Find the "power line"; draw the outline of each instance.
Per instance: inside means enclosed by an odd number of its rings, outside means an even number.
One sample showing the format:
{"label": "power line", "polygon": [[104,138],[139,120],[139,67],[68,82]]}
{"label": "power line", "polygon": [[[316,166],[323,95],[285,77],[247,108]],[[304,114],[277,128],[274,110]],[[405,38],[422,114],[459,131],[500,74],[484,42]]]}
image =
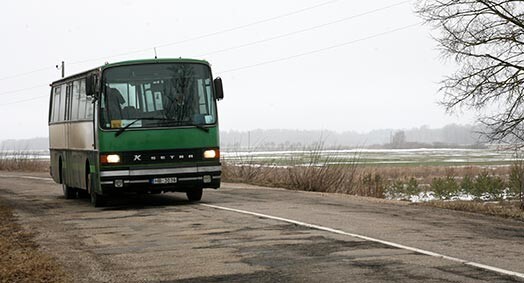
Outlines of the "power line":
{"label": "power line", "polygon": [[20,100],[4,104],[0,104],[0,107],[5,106],[16,104],[23,103],[36,100],[41,99],[45,97],[49,97],[47,94],[46,96],[42,96],[34,97],[22,100]]}
{"label": "power line", "polygon": [[35,85],[37,86],[33,86],[25,88],[13,90],[2,92],[0,92],[0,95],[4,95],[9,94],[21,92],[38,88],[48,87],[50,85]]}
{"label": "power line", "polygon": [[[307,7],[279,15],[238,26],[197,36],[178,41],[162,44],[155,45],[154,47],[158,48],[170,46],[177,45],[193,41],[226,33],[238,30],[257,25],[268,22],[287,17],[298,14],[330,4],[340,0],[331,0],[316,4],[312,6]],[[70,63],[71,64],[80,64],[92,61],[105,59],[122,56],[151,51],[152,47],[147,48],[139,49],[138,50],[122,53],[109,56],[94,58],[87,59]]]}
{"label": "power line", "polygon": [[[253,26],[263,23],[298,14],[333,3],[340,0],[329,0],[331,1],[326,1],[310,6],[286,13],[246,24],[222,30],[214,32],[201,35],[183,40],[162,44],[155,46],[156,48],[169,46],[176,45],[201,39],[209,37],[242,29]],[[93,58],[71,62],[70,65],[74,65],[105,59],[150,51],[152,47],[121,53],[108,56]],[[4,77],[0,77],[0,81],[19,77],[43,71],[51,69],[51,67],[44,67],[38,69]]]}
{"label": "power line", "polygon": [[[175,42],[159,45],[159,47],[163,47],[173,45],[184,43],[200,39],[217,35],[241,29],[256,25],[267,22],[297,14],[317,8],[339,1],[340,0],[330,0],[297,10],[276,16],[235,27],[202,35],[187,39]],[[120,56],[127,55],[150,50],[150,48],[135,51],[123,53],[116,55],[95,58],[69,63],[72,65],[79,64],[96,60]],[[48,67],[37,69],[34,70],[9,76],[0,78],[0,81],[10,79],[27,75],[42,71],[52,69]],[[0,96],[1,95],[9,94],[34,89],[43,86],[39,85],[26,88],[8,91],[4,92],[0,92]]]}
{"label": "power line", "polygon": [[352,44],[371,39],[386,35],[392,33],[407,29],[412,27],[421,25],[423,22],[419,22],[398,28],[376,34],[358,39],[338,44],[323,48],[310,51],[289,56],[262,62],[250,65],[235,68],[217,72],[218,73],[224,73],[233,72],[237,71],[256,67],[260,66],[288,60],[313,54],[322,52],[341,47]]}
{"label": "power line", "polygon": [[10,79],[19,77],[43,71],[52,69],[56,69],[55,68],[47,67],[43,68],[37,69],[34,70],[22,73],[20,73],[0,78],[0,81]]}
{"label": "power line", "polygon": [[[217,72],[218,73],[225,73],[232,72],[240,70],[252,68],[260,66],[288,60],[309,55],[326,51],[337,48],[356,43],[375,38],[389,34],[407,29],[422,24],[420,23],[415,23],[387,31],[379,33],[373,35],[350,41],[330,46],[323,48],[310,51],[289,56],[275,59],[254,64],[235,68]],[[14,90],[9,91],[0,93],[0,95],[3,95],[11,93],[20,92],[32,89],[43,87],[48,85],[39,85],[22,89]]]}
{"label": "power line", "polygon": [[254,45],[265,42],[287,37],[293,35],[302,33],[317,29],[336,24],[367,15],[378,12],[384,10],[407,3],[412,1],[408,0],[407,1],[403,1],[393,4],[368,11],[355,15],[354,15],[333,21],[303,29],[283,34],[243,44],[227,48],[217,50],[201,54],[195,57],[203,57],[209,55],[226,52],[227,51],[238,49],[245,47]]}

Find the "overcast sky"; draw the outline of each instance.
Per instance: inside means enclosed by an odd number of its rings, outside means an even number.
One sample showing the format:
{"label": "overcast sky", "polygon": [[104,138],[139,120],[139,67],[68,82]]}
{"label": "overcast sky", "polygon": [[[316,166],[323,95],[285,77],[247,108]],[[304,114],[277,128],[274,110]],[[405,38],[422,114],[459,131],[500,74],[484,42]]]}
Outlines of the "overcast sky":
{"label": "overcast sky", "polygon": [[221,130],[246,130],[258,128],[317,129],[366,132],[373,129],[386,128],[402,129],[421,126],[440,127],[449,123],[472,123],[474,116],[470,113],[448,115],[439,104],[438,81],[454,70],[454,63],[443,61],[427,26],[417,25],[421,21],[414,13],[413,1],[348,1],[308,0],[278,1],[274,0],[256,1],[227,0],[217,1],[135,1],[131,0],[109,1],[6,1],[0,11],[0,31],[3,39],[0,48],[0,129],[0,139],[47,136],[47,121],[49,84],[61,76],[54,66],[65,60],[67,76],[109,62],[154,57],[154,46],[160,58],[179,57],[205,59],[212,64],[214,76],[222,76],[224,83],[225,99],[219,103]]}

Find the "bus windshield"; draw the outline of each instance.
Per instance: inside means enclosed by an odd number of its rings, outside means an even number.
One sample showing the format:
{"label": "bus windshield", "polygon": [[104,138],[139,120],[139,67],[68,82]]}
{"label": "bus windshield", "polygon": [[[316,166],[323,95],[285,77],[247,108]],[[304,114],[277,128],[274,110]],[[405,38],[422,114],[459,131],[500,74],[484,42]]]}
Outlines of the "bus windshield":
{"label": "bus windshield", "polygon": [[143,128],[210,125],[216,123],[216,107],[211,85],[212,81],[209,67],[203,64],[189,63],[158,63],[154,64],[147,64],[111,67],[106,70],[103,75],[103,91],[100,104],[100,124],[103,129]]}

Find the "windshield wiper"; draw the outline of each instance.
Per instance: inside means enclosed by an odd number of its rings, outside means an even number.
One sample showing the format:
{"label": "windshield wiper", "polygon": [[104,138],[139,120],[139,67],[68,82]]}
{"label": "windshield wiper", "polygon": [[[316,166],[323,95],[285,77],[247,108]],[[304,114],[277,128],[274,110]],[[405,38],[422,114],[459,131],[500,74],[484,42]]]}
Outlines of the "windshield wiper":
{"label": "windshield wiper", "polygon": [[125,126],[126,127],[121,128],[115,133],[115,137],[118,137],[119,136],[127,129],[138,121],[142,119],[139,118],[134,120],[133,121]]}
{"label": "windshield wiper", "polygon": [[149,117],[145,117],[143,118],[137,118],[130,123],[125,126],[126,127],[121,128],[115,133],[115,137],[116,137],[120,136],[123,132],[138,121],[141,120],[167,120],[164,118],[157,118]]}
{"label": "windshield wiper", "polygon": [[165,122],[175,124],[173,125],[184,126],[193,126],[207,133],[208,131],[209,133],[209,128],[203,126],[199,124],[186,124],[181,121],[180,121],[173,119],[166,119],[168,118],[164,119]]}

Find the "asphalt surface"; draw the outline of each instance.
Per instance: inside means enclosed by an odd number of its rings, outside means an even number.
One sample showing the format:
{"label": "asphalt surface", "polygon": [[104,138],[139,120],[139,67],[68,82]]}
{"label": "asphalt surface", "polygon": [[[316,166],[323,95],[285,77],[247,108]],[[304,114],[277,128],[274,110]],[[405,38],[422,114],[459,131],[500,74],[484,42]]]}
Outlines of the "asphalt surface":
{"label": "asphalt surface", "polygon": [[[0,197],[7,199],[14,208],[19,221],[25,229],[35,232],[37,241],[43,250],[56,257],[77,282],[422,282],[524,282],[524,277],[519,277],[524,271],[524,222],[389,201],[341,195],[299,192],[237,184],[224,184],[218,191],[206,190],[200,204],[189,203],[183,194],[145,195],[132,195],[110,200],[107,207],[97,208],[90,206],[88,199],[67,200],[63,198],[61,188],[44,174],[0,172]],[[453,259],[476,263],[481,267],[458,262]],[[437,253],[434,257],[415,250]]]}

